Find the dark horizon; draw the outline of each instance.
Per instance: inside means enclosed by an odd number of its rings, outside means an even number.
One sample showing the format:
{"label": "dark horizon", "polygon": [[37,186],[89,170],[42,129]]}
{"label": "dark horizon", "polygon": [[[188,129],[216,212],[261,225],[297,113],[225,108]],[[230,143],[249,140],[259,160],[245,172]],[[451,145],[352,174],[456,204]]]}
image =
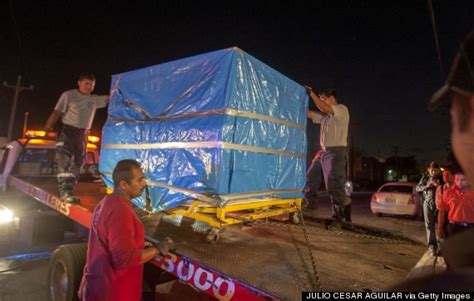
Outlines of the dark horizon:
{"label": "dark horizon", "polygon": [[[446,111],[431,113],[427,111],[427,101],[444,80],[460,42],[467,33],[474,28],[474,1],[445,2],[433,1],[444,73],[441,75],[427,2],[416,2],[403,6],[399,3],[356,3],[351,1],[319,2],[312,8],[255,7],[251,10],[266,16],[245,17],[229,15],[230,10],[218,12],[208,11],[214,16],[172,16],[183,11],[146,2],[140,5],[123,5],[107,2],[93,5],[87,12],[87,18],[83,14],[73,15],[88,6],[73,3],[56,1],[46,3],[10,2],[12,6],[5,5],[0,41],[3,46],[0,50],[0,82],[15,85],[18,74],[23,76],[23,86],[34,85],[34,91],[21,92],[16,115],[14,137],[21,134],[24,112],[30,111],[30,127],[42,127],[62,92],[76,87],[77,74],[88,70],[97,76],[96,94],[108,93],[111,75],[228,47],[237,46],[300,84],[311,84],[316,90],[335,88],[342,103],[347,104],[351,114],[351,130],[355,147],[373,156],[390,157],[394,146],[399,147],[399,156],[418,155],[426,161],[445,161],[449,142],[449,118]],[[0,136],[6,135],[13,91],[2,86],[0,90],[0,104],[4,109],[0,114]],[[107,116],[106,110],[98,110],[93,129],[98,134]],[[309,142],[317,145],[318,127],[314,127],[308,135]]]}

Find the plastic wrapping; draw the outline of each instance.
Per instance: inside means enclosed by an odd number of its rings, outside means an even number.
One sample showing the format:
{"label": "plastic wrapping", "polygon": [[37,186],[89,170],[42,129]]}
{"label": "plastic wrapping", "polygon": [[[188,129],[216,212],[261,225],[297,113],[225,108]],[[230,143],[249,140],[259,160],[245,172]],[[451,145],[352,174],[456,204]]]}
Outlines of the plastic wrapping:
{"label": "plastic wrapping", "polygon": [[[256,197],[300,197],[305,181],[306,159],[306,114],[308,98],[303,87],[250,55],[237,48],[230,48],[115,75],[112,78],[111,88],[116,90],[111,99],[108,119],[103,129],[100,164],[100,169],[108,186],[112,187],[111,174],[115,165],[119,160],[132,158],[140,162],[150,183],[151,206],[154,211],[172,208],[180,205],[187,200],[204,196],[206,201],[222,207],[231,199],[246,199],[244,193],[251,193]],[[145,198],[141,197],[133,200],[138,207],[145,208]]]}

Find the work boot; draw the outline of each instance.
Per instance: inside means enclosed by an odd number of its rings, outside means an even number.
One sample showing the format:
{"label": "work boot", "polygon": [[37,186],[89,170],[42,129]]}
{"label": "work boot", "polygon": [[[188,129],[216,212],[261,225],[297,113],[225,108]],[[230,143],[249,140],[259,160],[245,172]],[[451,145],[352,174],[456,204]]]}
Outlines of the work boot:
{"label": "work boot", "polygon": [[341,230],[342,228],[342,224],[341,220],[337,219],[329,219],[325,221],[325,229],[328,230]]}
{"label": "work boot", "polygon": [[68,203],[74,204],[78,204],[80,203],[80,199],[69,194],[63,194],[65,195],[61,196],[61,201]]}
{"label": "work boot", "polygon": [[64,200],[64,202],[74,204],[80,204],[80,199],[76,197],[72,196],[68,197]]}

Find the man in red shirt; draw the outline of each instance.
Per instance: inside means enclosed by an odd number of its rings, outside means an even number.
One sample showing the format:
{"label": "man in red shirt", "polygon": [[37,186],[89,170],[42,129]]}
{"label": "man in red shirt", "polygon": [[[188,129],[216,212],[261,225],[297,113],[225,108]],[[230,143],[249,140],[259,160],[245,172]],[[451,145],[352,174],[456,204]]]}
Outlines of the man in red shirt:
{"label": "man in red shirt", "polygon": [[438,211],[438,217],[437,215],[438,222],[437,231],[438,245],[441,245],[443,240],[446,238],[447,226],[448,222],[447,211],[443,206],[445,206],[445,201],[442,196],[449,190],[453,188],[454,184],[454,176],[450,170],[443,170],[443,178],[444,184],[437,187],[435,198],[436,202],[436,207]]}
{"label": "man in red shirt", "polygon": [[[449,223],[447,227],[449,237],[458,233],[474,227],[474,193],[469,191],[469,184],[464,174],[458,171],[455,175],[455,183],[454,187],[443,194],[443,199],[444,201],[440,213],[447,212]],[[437,229],[443,229],[441,223]],[[444,220],[439,219],[440,222]]]}
{"label": "man in red shirt", "polygon": [[454,183],[454,176],[451,171],[447,169],[443,171],[442,176],[444,184],[437,187],[436,193],[435,196],[436,206],[439,211],[442,204],[442,199],[444,192],[453,187]]}
{"label": "man in red shirt", "polygon": [[78,295],[81,300],[86,301],[99,300],[103,301],[110,300],[141,300],[143,269],[143,264],[157,256],[160,252],[165,256],[172,242],[163,242],[157,247],[144,248],[144,226],[133,211],[130,200],[141,195],[146,185],[143,172],[138,162],[134,160],[123,160],[118,162],[113,172],[114,192],[100,201],[94,210],[89,237],[86,263]]}

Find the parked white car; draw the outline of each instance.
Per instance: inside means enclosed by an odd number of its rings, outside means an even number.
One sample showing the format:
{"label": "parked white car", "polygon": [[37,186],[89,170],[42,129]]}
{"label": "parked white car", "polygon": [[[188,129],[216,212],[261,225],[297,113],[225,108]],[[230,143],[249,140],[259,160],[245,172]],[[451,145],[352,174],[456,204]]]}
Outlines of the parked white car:
{"label": "parked white car", "polygon": [[378,216],[383,214],[394,215],[407,215],[416,218],[422,216],[422,200],[420,195],[415,190],[416,183],[410,182],[389,182],[382,185],[372,196],[370,205],[372,213]]}

